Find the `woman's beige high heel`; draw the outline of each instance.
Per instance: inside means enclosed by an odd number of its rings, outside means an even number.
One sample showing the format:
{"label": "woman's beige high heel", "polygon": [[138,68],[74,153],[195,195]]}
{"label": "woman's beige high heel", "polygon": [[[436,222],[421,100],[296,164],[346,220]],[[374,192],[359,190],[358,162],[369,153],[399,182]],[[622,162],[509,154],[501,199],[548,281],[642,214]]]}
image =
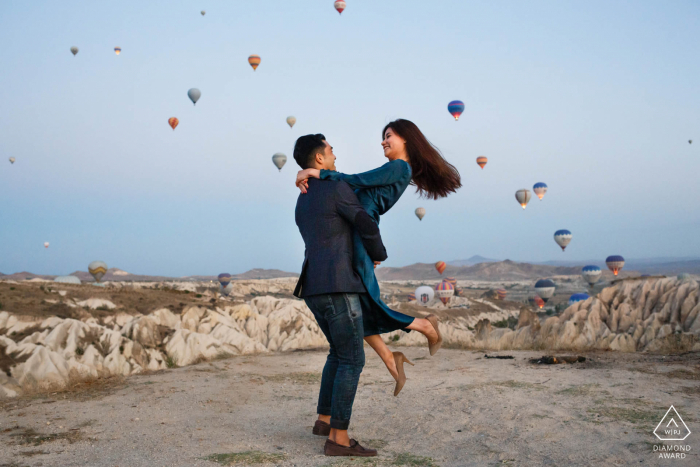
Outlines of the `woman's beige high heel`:
{"label": "woman's beige high heel", "polygon": [[406,381],[405,373],[403,367],[403,363],[405,362],[413,366],[415,365],[407,359],[405,355],[401,352],[392,352],[396,366],[398,374],[398,378],[396,380],[396,384],[394,394],[395,398],[397,396],[403,387]]}
{"label": "woman's beige high heel", "polygon": [[429,352],[432,357],[440,348],[442,344],[442,337],[438,325],[438,318],[433,314],[429,314],[425,319],[429,321],[435,330],[437,334],[438,338],[435,343],[430,343],[430,340],[428,340],[429,346]]}

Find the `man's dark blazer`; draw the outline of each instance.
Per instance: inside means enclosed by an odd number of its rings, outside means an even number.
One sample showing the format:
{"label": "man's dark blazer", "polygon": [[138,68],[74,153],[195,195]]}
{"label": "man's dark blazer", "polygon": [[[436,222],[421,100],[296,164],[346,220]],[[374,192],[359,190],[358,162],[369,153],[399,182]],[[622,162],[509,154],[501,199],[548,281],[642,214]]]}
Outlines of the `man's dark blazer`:
{"label": "man's dark blazer", "polygon": [[335,293],[367,293],[359,275],[353,269],[353,228],[357,230],[372,261],[384,261],[387,257],[378,226],[360,205],[355,194],[348,184],[342,181],[320,180],[312,178],[308,181],[308,193],[299,195],[295,212],[296,223],[305,242],[305,258],[300,277],[293,295],[301,298],[313,295]]}

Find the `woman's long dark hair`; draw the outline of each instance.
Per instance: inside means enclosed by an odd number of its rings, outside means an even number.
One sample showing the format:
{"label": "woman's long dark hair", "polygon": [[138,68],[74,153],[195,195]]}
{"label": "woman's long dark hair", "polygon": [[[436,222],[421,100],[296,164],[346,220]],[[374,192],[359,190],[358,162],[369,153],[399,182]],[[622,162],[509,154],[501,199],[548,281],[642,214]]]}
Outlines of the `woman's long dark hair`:
{"label": "woman's long dark hair", "polygon": [[412,171],[412,184],[417,187],[417,192],[423,197],[436,200],[454,192],[461,187],[461,176],[455,167],[446,161],[438,149],[430,143],[420,130],[413,122],[403,119],[398,119],[387,124],[382,133],[383,139],[387,129],[391,128],[395,133],[406,141],[406,150]]}

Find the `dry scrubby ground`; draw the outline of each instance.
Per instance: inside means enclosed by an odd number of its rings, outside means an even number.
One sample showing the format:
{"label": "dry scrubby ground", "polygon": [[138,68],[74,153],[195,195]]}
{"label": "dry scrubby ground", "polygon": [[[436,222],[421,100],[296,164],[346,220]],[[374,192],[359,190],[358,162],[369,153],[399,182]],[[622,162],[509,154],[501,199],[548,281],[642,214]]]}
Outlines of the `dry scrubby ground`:
{"label": "dry scrubby ground", "polygon": [[323,466],[367,465],[382,466],[537,465],[669,465],[651,451],[658,442],[652,432],[669,406],[673,403],[693,433],[686,441],[694,448],[680,465],[700,464],[700,354],[694,353],[678,356],[589,352],[585,364],[538,366],[528,362],[540,352],[514,351],[515,360],[484,359],[484,352],[442,349],[435,357],[428,357],[426,348],[400,348],[417,366],[407,367],[408,383],[397,399],[392,396],[393,381],[377,357],[367,348],[367,365],[361,377],[350,433],[368,446],[379,448],[379,457],[367,460],[327,458],[322,455],[323,438],[311,435],[318,387],[326,352],[316,351],[230,358],[162,372],[82,383],[57,393],[29,395],[0,402],[0,466],[187,466],[246,465]]}

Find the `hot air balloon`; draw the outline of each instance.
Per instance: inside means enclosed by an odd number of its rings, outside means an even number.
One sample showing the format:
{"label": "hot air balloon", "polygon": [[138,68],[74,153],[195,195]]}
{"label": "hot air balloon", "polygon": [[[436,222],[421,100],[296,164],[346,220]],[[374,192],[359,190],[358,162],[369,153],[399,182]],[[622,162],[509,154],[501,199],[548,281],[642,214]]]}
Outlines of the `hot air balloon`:
{"label": "hot air balloon", "polygon": [[14,163],[16,159],[14,157],[10,157],[9,160],[10,163],[13,164],[14,164]]}
{"label": "hot air balloon", "polygon": [[408,295],[408,300],[409,302],[416,301],[416,297],[415,293],[411,293],[409,294]]}
{"label": "hot air balloon", "polygon": [[122,49],[120,48],[122,47],[115,47],[114,49],[115,53],[117,56],[120,55]]}
{"label": "hot air balloon", "polygon": [[75,56],[75,54],[76,56],[79,50],[78,47],[73,46],[73,47],[70,48],[71,53]]}
{"label": "hot air balloon", "polygon": [[687,141],[690,143],[688,144],[692,144],[692,140]]}
{"label": "hot air balloon", "polygon": [[535,285],[535,289],[537,293],[542,299],[545,303],[553,296],[556,287],[554,282],[548,279],[542,279],[537,281]]}
{"label": "hot air balloon", "polygon": [[251,66],[254,70],[255,71],[259,65],[261,61],[261,60],[260,56],[256,55],[250,55],[248,59],[248,61]]}
{"label": "hot air balloon", "polygon": [[606,264],[611,271],[612,271],[615,276],[617,276],[619,271],[624,267],[625,261],[623,257],[618,255],[613,255],[606,258]]}
{"label": "hot air balloon", "polygon": [[278,168],[280,172],[282,168],[285,164],[287,160],[287,156],[282,153],[277,153],[272,156],[272,158],[273,164]]}
{"label": "hot air balloon", "polygon": [[338,14],[342,14],[342,13],[346,7],[346,2],[342,0],[338,0],[334,2],[334,5],[335,9],[340,13]]}
{"label": "hot air balloon", "polygon": [[287,123],[292,129],[295,124],[297,120],[294,116],[288,116],[286,120]]}
{"label": "hot air balloon", "polygon": [[428,286],[420,286],[414,292],[417,302],[422,305],[427,305],[434,297],[434,292],[432,288]]}
{"label": "hot air balloon", "polygon": [[49,247],[49,242],[44,242],[44,247],[47,248]]}
{"label": "hot air balloon", "polygon": [[571,295],[568,302],[568,306],[570,306],[578,302],[583,301],[584,301],[590,298],[590,297],[591,296],[586,293],[578,293]]}
{"label": "hot air balloon", "polygon": [[483,169],[486,164],[487,164],[488,160],[488,158],[484,156],[478,156],[476,160],[477,164]]}
{"label": "hot air balloon", "polygon": [[443,261],[438,261],[435,265],[436,270],[440,273],[438,274],[442,274],[446,267],[446,263]]}
{"label": "hot air balloon", "polygon": [[455,118],[455,121],[458,121],[461,114],[463,113],[465,106],[463,102],[458,100],[453,100],[455,101],[451,101],[448,105],[448,110],[451,115]]}
{"label": "hot air balloon", "polygon": [[446,306],[450,299],[454,294],[454,286],[450,283],[443,279],[436,287],[436,292],[438,297],[442,302]]}
{"label": "hot air balloon", "polygon": [[168,119],[169,126],[170,124],[171,128],[172,126],[173,132],[179,123],[179,121],[176,117],[172,117]]}
{"label": "hot air balloon", "polygon": [[497,296],[499,300],[505,300],[505,299],[507,295],[507,291],[504,289],[497,289],[496,292]]}
{"label": "hot air balloon", "polygon": [[189,97],[192,101],[195,106],[197,102],[199,100],[201,96],[201,92],[199,89],[195,88],[191,88],[188,92]]}
{"label": "hot air balloon", "polygon": [[229,296],[229,295],[233,290],[233,283],[229,283],[226,285],[219,284],[219,293],[224,296]]}
{"label": "hot air balloon", "polygon": [[598,281],[602,273],[602,271],[600,267],[593,265],[589,265],[582,268],[582,275],[584,279],[588,282],[591,287]]}
{"label": "hot air balloon", "polygon": [[516,192],[515,197],[518,202],[522,207],[525,210],[526,206],[531,198],[531,194],[529,190],[525,189],[521,189]]}
{"label": "hot air balloon", "polygon": [[203,17],[206,13],[206,11],[204,10],[203,11],[202,9],[201,14]]}
{"label": "hot air balloon", "polygon": [[68,276],[59,276],[54,279],[54,282],[63,283],[76,284],[80,286],[81,282],[79,278],[75,276],[70,275]]}
{"label": "hot air balloon", "polygon": [[218,281],[221,285],[225,287],[227,285],[231,282],[232,278],[231,274],[227,273],[222,273],[217,276]]}
{"label": "hot air balloon", "polygon": [[456,291],[457,281],[454,277],[447,277],[447,278],[443,280],[445,280],[451,284],[452,284]]}
{"label": "hot air balloon", "polygon": [[562,248],[562,251],[565,251],[566,246],[569,244],[572,238],[572,233],[568,230],[562,229],[556,231],[554,235],[554,239],[557,244]]}
{"label": "hot air balloon", "polygon": [[419,219],[419,221],[422,221],[422,218],[425,216],[426,212],[425,208],[420,207],[415,210],[415,214]]}
{"label": "hot air balloon", "polygon": [[546,193],[548,188],[546,184],[542,182],[537,182],[533,187],[533,191],[540,200],[542,200],[542,199]]}
{"label": "hot air balloon", "polygon": [[537,296],[535,296],[534,301],[535,301],[535,305],[540,309],[544,308],[545,302],[541,297]]}
{"label": "hot air balloon", "polygon": [[108,268],[105,262],[99,261],[92,261],[88,266],[88,270],[95,280],[95,281],[100,282],[103,277],[106,273]]}

